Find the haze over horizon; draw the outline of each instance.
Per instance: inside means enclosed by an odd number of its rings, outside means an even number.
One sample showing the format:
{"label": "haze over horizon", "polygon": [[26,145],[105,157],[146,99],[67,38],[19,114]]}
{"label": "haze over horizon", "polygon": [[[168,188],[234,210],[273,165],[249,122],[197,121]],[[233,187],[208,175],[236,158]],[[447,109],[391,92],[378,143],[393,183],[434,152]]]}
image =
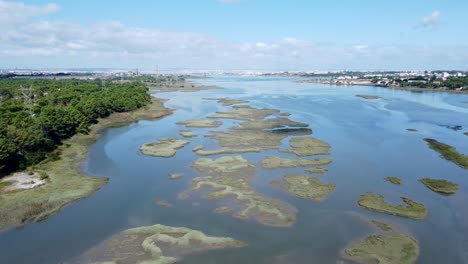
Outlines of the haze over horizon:
{"label": "haze over horizon", "polygon": [[60,0],[52,1],[29,0],[25,1],[0,1],[0,23],[2,30],[0,37],[0,68],[154,68],[158,66],[162,68],[244,70],[398,70],[468,70],[468,35],[464,34],[468,25],[468,2],[449,0],[443,3],[434,0],[409,2],[400,0],[387,2],[365,0],[357,2],[324,1],[315,3],[303,0],[287,1],[244,0],[158,1],[70,1]]}

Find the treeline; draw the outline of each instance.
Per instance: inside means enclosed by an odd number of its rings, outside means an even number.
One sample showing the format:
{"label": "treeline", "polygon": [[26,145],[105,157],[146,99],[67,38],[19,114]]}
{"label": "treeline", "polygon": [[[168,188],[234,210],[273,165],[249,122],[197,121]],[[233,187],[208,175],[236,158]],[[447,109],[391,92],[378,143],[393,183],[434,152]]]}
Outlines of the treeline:
{"label": "treeline", "polygon": [[14,78],[0,79],[0,177],[11,172],[24,169],[47,158],[54,159],[57,154],[53,152],[62,141],[78,133],[87,133],[91,124],[96,123],[98,118],[106,117],[114,112],[125,112],[134,110],[147,104],[151,101],[146,89],[141,82],[121,83],[106,82],[101,80],[81,80],[75,79],[61,80]]}
{"label": "treeline", "polygon": [[468,89],[468,77],[455,77],[449,78],[445,81],[441,80],[438,80],[434,77],[427,79],[423,77],[418,78],[416,77],[409,80],[404,80],[398,79],[394,81],[402,87],[411,87],[428,88],[432,89],[444,87],[450,90],[453,90],[461,88]]}

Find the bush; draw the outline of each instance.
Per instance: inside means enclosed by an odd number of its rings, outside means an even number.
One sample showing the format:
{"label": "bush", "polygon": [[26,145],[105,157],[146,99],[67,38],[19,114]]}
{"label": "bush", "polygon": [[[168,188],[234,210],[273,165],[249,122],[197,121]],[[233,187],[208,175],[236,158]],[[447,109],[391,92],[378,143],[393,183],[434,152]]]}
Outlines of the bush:
{"label": "bush", "polygon": [[46,172],[42,171],[39,173],[40,180],[44,180],[49,178],[48,174]]}

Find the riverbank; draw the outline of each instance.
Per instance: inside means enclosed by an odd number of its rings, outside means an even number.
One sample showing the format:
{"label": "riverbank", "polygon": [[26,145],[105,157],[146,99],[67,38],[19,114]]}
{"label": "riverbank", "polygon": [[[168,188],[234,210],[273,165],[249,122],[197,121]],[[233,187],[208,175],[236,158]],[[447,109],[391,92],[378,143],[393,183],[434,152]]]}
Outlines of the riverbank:
{"label": "riverbank", "polygon": [[383,86],[385,85],[377,85],[369,81],[356,80],[343,83],[339,82],[335,80],[329,80],[311,79],[313,80],[308,80],[294,81],[300,83],[314,83],[331,85],[342,86],[367,86],[384,88],[391,89],[401,90],[418,91],[428,91],[443,92],[459,94],[468,94],[468,90],[449,90],[441,88],[435,89],[415,87],[412,86],[404,87],[393,85]]}
{"label": "riverbank", "polygon": [[[48,183],[33,189],[18,191],[12,191],[0,194],[0,232],[12,227],[20,227],[32,221],[40,221],[45,219],[49,216],[55,214],[68,205],[86,198],[92,195],[106,184],[108,179],[89,176],[81,173],[82,164],[87,158],[88,147],[98,139],[101,132],[108,128],[125,125],[142,120],[157,120],[172,114],[173,110],[165,107],[164,104],[165,100],[153,97],[152,103],[137,110],[132,112],[120,113],[115,113],[106,118],[98,120],[98,123],[91,126],[89,134],[78,134],[69,139],[64,141],[62,146],[58,148],[57,153],[60,153],[60,160],[44,162],[38,165],[34,166],[33,171],[46,172],[48,176]],[[3,181],[7,181],[9,177],[6,177]]]}

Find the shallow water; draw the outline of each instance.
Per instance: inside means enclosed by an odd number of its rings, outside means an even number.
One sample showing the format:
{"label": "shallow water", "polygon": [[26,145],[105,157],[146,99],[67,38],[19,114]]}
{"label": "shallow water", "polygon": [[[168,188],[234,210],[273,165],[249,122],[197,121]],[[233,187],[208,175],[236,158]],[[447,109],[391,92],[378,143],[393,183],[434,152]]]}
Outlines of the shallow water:
{"label": "shallow water", "polygon": [[[170,99],[166,106],[177,109],[174,114],[159,121],[141,121],[125,127],[108,129],[91,148],[85,170],[89,174],[110,178],[109,184],[90,198],[66,207],[63,211],[40,223],[29,224],[20,230],[10,230],[0,235],[0,263],[55,263],[80,261],[77,257],[111,236],[126,229],[146,225],[160,224],[198,229],[210,235],[229,236],[250,244],[248,248],[219,250],[196,254],[179,263],[209,263],[338,263],[342,248],[372,232],[372,227],[361,218],[385,220],[419,240],[421,252],[417,263],[468,263],[468,206],[468,171],[440,158],[422,139],[428,137],[453,146],[463,153],[468,154],[468,136],[462,134],[468,130],[468,103],[468,95],[433,92],[419,92],[370,87],[340,87],[317,84],[295,83],[286,78],[220,77],[196,81],[222,86],[227,89],[189,93],[165,93],[157,96]],[[182,138],[177,134],[184,126],[176,126],[174,122],[192,119],[202,119],[220,109],[231,109],[212,101],[200,100],[204,97],[227,97],[249,100],[251,106],[273,108],[293,114],[290,119],[310,124],[316,138],[331,144],[332,163],[326,166],[330,171],[319,177],[322,181],[337,184],[336,192],[322,202],[298,199],[269,184],[286,173],[303,173],[303,168],[264,170],[258,164],[266,155],[295,156],[274,151],[243,154],[245,158],[257,165],[257,174],[253,180],[255,189],[266,196],[284,201],[298,209],[298,219],[293,227],[285,228],[263,226],[253,220],[241,220],[226,214],[214,214],[212,210],[229,202],[225,200],[204,200],[197,193],[186,200],[177,199],[178,194],[190,188],[190,179],[199,176],[189,165],[198,157],[190,151],[197,145],[204,145],[209,149],[216,148],[216,141],[200,136],[213,129],[190,129],[200,135],[170,159],[145,156],[137,151],[141,144],[167,137]],[[385,195],[386,201],[399,203],[399,197],[404,196],[425,204],[429,211],[428,218],[418,221],[367,211],[356,206],[359,195],[370,191]],[[416,179],[427,178],[447,179],[459,184],[462,190],[451,196],[442,196],[429,190]],[[400,186],[390,184],[383,179],[390,176],[400,177],[404,183]],[[378,95],[386,100],[364,100],[355,94]],[[153,204],[153,200],[165,200],[174,205],[172,209]],[[168,174],[184,173],[185,177],[175,181],[169,179]],[[225,129],[240,121],[222,120],[224,124],[219,129]],[[463,130],[454,130],[446,127],[461,125]],[[407,132],[406,128],[414,128],[419,132]],[[287,147],[288,139],[284,139],[282,149]]]}

